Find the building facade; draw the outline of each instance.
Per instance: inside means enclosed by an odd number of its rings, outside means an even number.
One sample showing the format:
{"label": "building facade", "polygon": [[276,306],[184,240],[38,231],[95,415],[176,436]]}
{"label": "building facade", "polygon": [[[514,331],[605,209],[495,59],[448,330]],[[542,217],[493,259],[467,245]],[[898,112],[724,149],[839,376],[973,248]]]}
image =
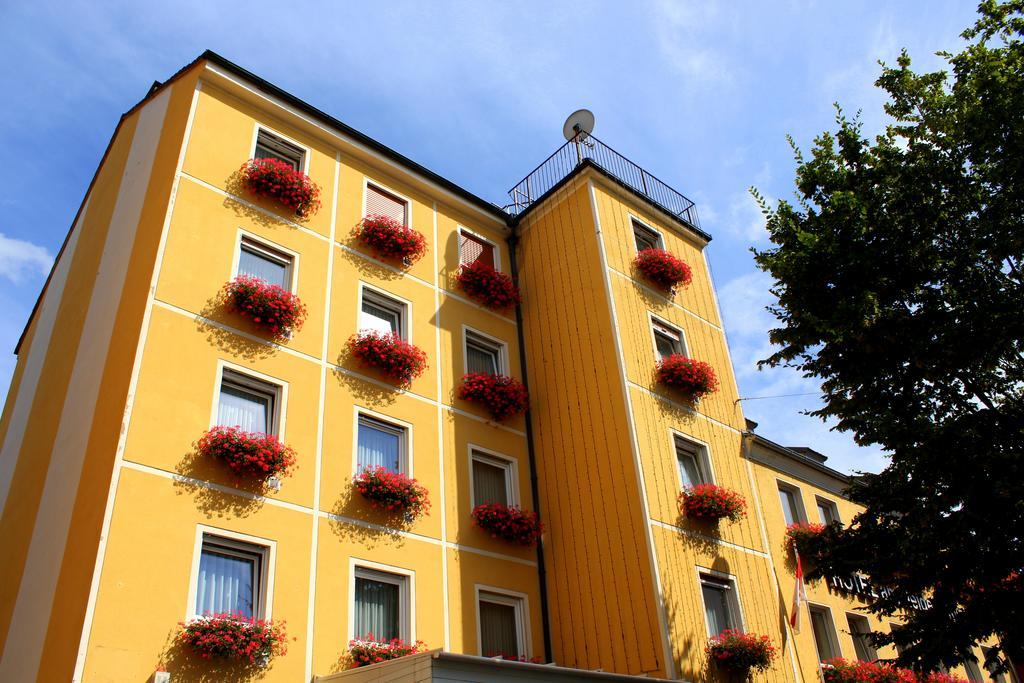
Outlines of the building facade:
{"label": "building facade", "polygon": [[[843,521],[855,512],[840,496],[842,477],[752,435],[744,419],[704,250],[709,241],[688,201],[598,142],[578,140],[531,175],[506,209],[488,203],[213,53],[205,53],[122,116],[24,333],[0,429],[0,527],[8,544],[0,566],[0,680],[144,681],[163,668],[176,680],[223,680],[222,664],[193,658],[173,641],[181,621],[228,609],[287,623],[290,650],[259,675],[269,681],[305,681],[344,670],[349,640],[374,632],[465,655],[503,654],[620,675],[713,680],[703,649],[710,635],[728,626],[769,635],[782,653],[761,681],[815,680],[822,641],[785,625],[793,578],[784,550],[779,481],[826,500]],[[274,435],[297,453],[298,469],[278,487],[253,487],[221,463],[197,456],[196,443],[207,430],[223,423]],[[223,305],[222,286],[237,275],[255,275],[300,297],[308,312],[303,326],[286,339],[273,339]],[[276,158],[307,174],[320,188],[320,210],[304,218],[242,188],[239,168],[252,158]],[[413,476],[430,492],[430,513],[400,524],[353,492],[353,477],[371,465]],[[403,388],[362,365],[346,351],[349,338],[366,328],[394,334],[425,352],[427,369]],[[462,376],[471,371],[507,375],[529,383],[531,412],[497,423],[484,407],[457,397]],[[749,514],[736,524],[707,528],[681,518],[676,499],[683,485],[713,481],[744,496]],[[407,266],[379,259],[354,237],[356,226],[370,214],[387,216],[425,235],[426,256]],[[546,529],[537,548],[503,542],[474,527],[471,511],[487,500],[539,511]],[[653,366],[668,353],[684,353],[713,365],[721,388],[694,406],[653,382]],[[456,282],[460,269],[479,260],[517,279],[523,301],[516,310],[492,310],[469,298]],[[673,297],[647,284],[631,265],[639,248],[666,248],[689,264],[693,282]],[[831,613],[834,655],[867,656],[850,636],[858,596],[811,586],[812,602]]]}

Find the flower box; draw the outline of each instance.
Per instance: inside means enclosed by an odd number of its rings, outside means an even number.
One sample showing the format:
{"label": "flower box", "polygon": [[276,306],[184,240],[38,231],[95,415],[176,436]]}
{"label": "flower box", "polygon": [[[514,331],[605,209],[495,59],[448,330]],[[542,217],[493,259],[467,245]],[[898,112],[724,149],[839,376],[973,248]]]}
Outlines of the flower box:
{"label": "flower box", "polygon": [[423,234],[390,217],[378,215],[369,215],[361,221],[356,232],[357,241],[369,249],[379,258],[399,261],[408,266],[423,256],[426,251],[426,240]]}
{"label": "flower box", "polygon": [[383,467],[375,467],[362,470],[353,478],[353,484],[356,491],[370,502],[371,507],[388,512],[401,513],[410,521],[427,512],[430,506],[427,490],[415,480],[403,474],[391,471]]}
{"label": "flower box", "polygon": [[277,285],[272,285],[257,277],[241,275],[224,285],[225,300],[229,310],[251,321],[276,337],[287,337],[300,329],[306,315],[306,307],[296,295]]}
{"label": "flower box", "polygon": [[471,264],[462,266],[458,273],[456,280],[457,285],[472,299],[486,307],[497,310],[508,310],[520,302],[520,293],[510,276],[481,261],[476,261]]}
{"label": "flower box", "polygon": [[471,372],[464,375],[457,393],[458,398],[474,403],[488,410],[494,420],[500,422],[525,412],[529,406],[528,394],[524,385],[516,379],[503,375]]}
{"label": "flower box", "polygon": [[415,378],[420,376],[427,367],[427,357],[424,351],[402,339],[398,334],[364,330],[348,339],[348,347],[350,354],[364,365],[373,368],[401,386],[408,386]]}
{"label": "flower box", "polygon": [[716,522],[721,519],[726,518],[733,522],[737,522],[745,516],[746,503],[742,496],[732,490],[712,484],[701,484],[684,488],[678,498],[681,513],[688,518],[704,521]]}
{"label": "flower box", "polygon": [[215,426],[205,433],[198,441],[198,452],[203,456],[221,460],[236,474],[265,480],[271,477],[282,478],[291,474],[296,462],[296,456],[294,450],[280,442],[274,435],[257,432],[247,432],[236,426]]}
{"label": "flower box", "polygon": [[646,249],[639,251],[634,261],[635,268],[648,280],[664,291],[674,293],[678,287],[688,285],[692,279],[692,271],[686,263],[669,252],[661,249]]}
{"label": "flower box", "polygon": [[814,539],[826,529],[825,525],[811,522],[798,522],[787,526],[786,531],[786,539],[785,544],[788,551],[793,552],[794,549],[804,555],[808,555],[808,542]]}
{"label": "flower box", "polygon": [[177,641],[206,659],[223,659],[265,666],[273,657],[287,654],[287,637],[283,622],[250,618],[226,613],[199,617],[180,624],[181,629],[177,636]]}
{"label": "flower box", "polygon": [[294,169],[290,164],[275,158],[249,159],[240,169],[241,181],[244,188],[256,196],[273,199],[293,211],[298,218],[307,218],[316,213],[320,206],[320,188],[305,174]]}
{"label": "flower box", "polygon": [[671,354],[658,362],[655,372],[655,378],[658,383],[679,393],[688,401],[694,402],[717,390],[719,385],[716,375],[712,367],[707,362],[692,359],[681,354]]}
{"label": "flower box", "polygon": [[848,661],[842,658],[833,658],[822,663],[822,675],[824,683],[917,683],[926,679],[920,679],[913,671],[895,667],[889,664],[877,662]]}
{"label": "flower box", "polygon": [[517,506],[509,506],[497,503],[484,503],[474,507],[471,513],[476,526],[490,534],[492,538],[498,538],[516,544],[526,546],[534,546],[539,539],[543,531],[543,526],[535,512],[522,510]]}
{"label": "flower box", "polygon": [[396,638],[386,642],[376,642],[371,633],[363,638],[351,640],[349,644],[348,656],[353,668],[366,666],[415,654],[426,651],[426,647],[422,640],[414,643],[407,643],[400,639]]}
{"label": "flower box", "polygon": [[777,654],[777,650],[768,636],[740,632],[727,629],[717,636],[711,638],[706,648],[706,653],[711,661],[720,668],[734,673],[747,674],[752,670],[761,671],[767,670]]}

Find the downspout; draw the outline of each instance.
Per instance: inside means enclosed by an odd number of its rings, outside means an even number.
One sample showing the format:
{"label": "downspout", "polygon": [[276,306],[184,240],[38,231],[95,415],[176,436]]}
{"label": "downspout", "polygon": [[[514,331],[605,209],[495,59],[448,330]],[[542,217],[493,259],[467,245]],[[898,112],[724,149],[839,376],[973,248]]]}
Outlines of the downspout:
{"label": "downspout", "polygon": [[[545,561],[544,557],[543,540],[541,539],[536,545],[543,644],[546,662],[553,662]],[[531,413],[528,407],[525,415],[526,435],[530,476],[530,486],[534,507],[539,521],[542,517],[539,494],[539,482],[537,471]],[[529,386],[523,326],[522,303],[516,305],[515,312],[522,382],[529,394]],[[516,250],[519,239],[514,226],[508,239],[511,274],[514,282],[518,288],[519,277]]]}

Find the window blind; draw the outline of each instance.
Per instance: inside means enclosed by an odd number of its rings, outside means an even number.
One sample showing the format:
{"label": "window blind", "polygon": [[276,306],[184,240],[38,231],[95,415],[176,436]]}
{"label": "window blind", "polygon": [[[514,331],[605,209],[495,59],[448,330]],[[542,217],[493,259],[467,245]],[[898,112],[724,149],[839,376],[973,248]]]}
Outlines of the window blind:
{"label": "window blind", "polygon": [[521,653],[519,644],[515,606],[481,600],[480,607],[481,652],[483,656],[498,656],[503,655],[517,658]]}
{"label": "window blind", "polygon": [[368,185],[366,191],[366,215],[379,215],[394,219],[403,225],[407,225],[407,206],[405,202],[391,194],[372,185]]}
{"label": "window blind", "polygon": [[355,578],[355,604],[354,625],[356,638],[372,640],[378,642],[384,642],[400,637],[400,588],[397,584],[360,577]]}
{"label": "window blind", "polygon": [[464,231],[460,231],[459,235],[460,243],[460,263],[466,265],[471,264],[477,261],[481,261],[492,267],[495,267],[494,250],[494,246]]}

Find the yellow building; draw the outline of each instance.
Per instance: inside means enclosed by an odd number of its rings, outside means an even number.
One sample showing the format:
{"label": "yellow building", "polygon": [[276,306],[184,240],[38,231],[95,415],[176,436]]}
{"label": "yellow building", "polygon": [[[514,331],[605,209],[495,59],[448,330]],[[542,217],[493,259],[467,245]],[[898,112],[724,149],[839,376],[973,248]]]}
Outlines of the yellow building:
{"label": "yellow building", "polygon": [[[0,527],[7,542],[0,568],[0,681],[234,680],[244,675],[218,660],[199,660],[174,641],[181,621],[224,610],[287,623],[289,652],[254,674],[268,681],[310,681],[315,676],[373,676],[369,669],[343,673],[349,641],[369,634],[418,641],[444,653],[381,666],[483,666],[491,677],[713,680],[704,651],[708,637],[727,626],[769,635],[782,653],[759,681],[815,680],[817,656],[808,630],[794,636],[784,622],[793,582],[782,550],[776,477],[831,500],[844,520],[853,514],[832,480],[808,465],[809,479],[777,465],[764,441],[748,436],[704,250],[711,238],[700,229],[692,203],[596,140],[570,142],[514,189],[508,210],[487,202],[209,51],[148,94],[118,124],[17,349],[18,361],[0,427]],[[196,452],[205,431],[225,423],[272,435],[295,450],[299,468],[282,481],[255,485]],[[299,297],[308,311],[304,325],[289,337],[273,337],[223,305],[222,287],[237,275],[256,275]],[[274,158],[305,174],[320,187],[320,210],[305,217],[246,189],[239,168],[253,158]],[[406,523],[373,508],[352,487],[357,472],[375,464],[415,478],[430,492],[430,512]],[[403,388],[355,360],[346,350],[349,337],[366,328],[392,333],[425,352],[427,369]],[[749,502],[746,519],[712,529],[681,518],[676,500],[682,485],[702,480],[729,487]],[[468,370],[528,379],[531,413],[499,422],[483,407],[457,397]],[[653,382],[654,364],[668,353],[684,353],[712,364],[721,389],[693,406]],[[502,541],[474,527],[471,510],[487,500],[539,511],[546,529],[537,548]],[[385,215],[425,236],[426,255],[409,265],[378,258],[354,234],[367,215]],[[514,310],[493,310],[470,298],[456,280],[462,268],[478,261],[517,277],[523,304]],[[693,282],[672,298],[640,278],[631,262],[642,247],[664,248],[690,264]],[[857,600],[812,589],[813,599],[840,618]],[[837,655],[857,656],[848,635],[838,635]],[[558,667],[480,658],[498,653]]]}

